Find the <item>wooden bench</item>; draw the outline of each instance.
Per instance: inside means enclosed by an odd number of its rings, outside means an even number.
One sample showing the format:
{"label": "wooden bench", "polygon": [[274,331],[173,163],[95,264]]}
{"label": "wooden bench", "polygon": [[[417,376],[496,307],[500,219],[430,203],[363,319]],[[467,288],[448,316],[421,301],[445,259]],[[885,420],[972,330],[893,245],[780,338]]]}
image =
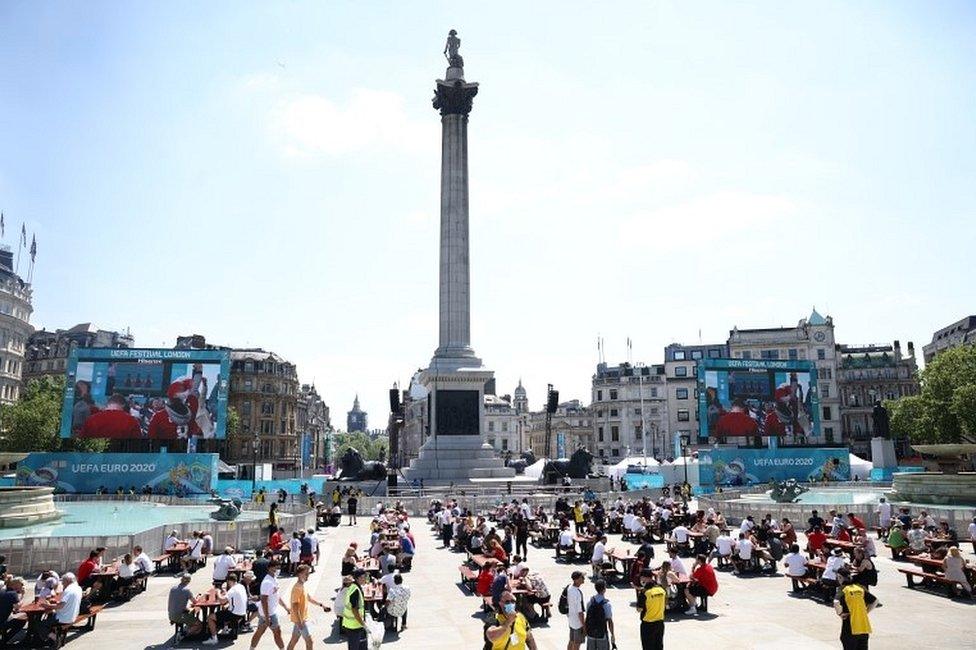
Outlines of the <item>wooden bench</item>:
{"label": "wooden bench", "polygon": [[475,591],[475,587],[478,577],[478,573],[463,563],[459,568],[462,586],[467,587],[473,594]]}
{"label": "wooden bench", "polygon": [[67,636],[69,631],[73,629],[77,630],[81,633],[94,630],[97,616],[105,606],[99,605],[92,605],[87,613],[79,614],[75,619],[73,623],[66,625],[59,625],[55,627],[55,648],[61,648],[67,641]]}
{"label": "wooden bench", "polygon": [[[927,572],[918,569],[900,568],[897,570],[905,575],[908,588],[913,589],[917,587],[931,587],[935,585],[940,585],[945,588],[945,592],[948,597],[954,598],[962,592],[965,593],[961,586],[957,581],[947,578],[942,574],[931,572]],[[921,578],[917,583],[914,578]]]}
{"label": "wooden bench", "polygon": [[795,593],[800,593],[806,591],[811,585],[815,585],[819,582],[816,578],[809,576],[801,576],[799,577],[786,575],[785,577],[790,578],[792,585],[792,591]]}

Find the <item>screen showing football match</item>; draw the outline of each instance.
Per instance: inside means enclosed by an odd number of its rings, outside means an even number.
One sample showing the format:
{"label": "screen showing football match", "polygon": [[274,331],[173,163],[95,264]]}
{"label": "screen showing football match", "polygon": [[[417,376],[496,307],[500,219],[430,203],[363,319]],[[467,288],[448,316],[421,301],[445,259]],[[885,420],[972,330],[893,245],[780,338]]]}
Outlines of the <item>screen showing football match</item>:
{"label": "screen showing football match", "polygon": [[770,436],[787,437],[798,440],[803,436],[819,434],[819,405],[815,366],[809,361],[793,361],[714,359],[700,362],[698,370],[700,436],[717,438]]}
{"label": "screen showing football match", "polygon": [[73,350],[68,365],[60,433],[61,437],[121,439],[141,438],[167,440],[225,438],[227,399],[230,362],[229,350],[109,349],[89,348]]}

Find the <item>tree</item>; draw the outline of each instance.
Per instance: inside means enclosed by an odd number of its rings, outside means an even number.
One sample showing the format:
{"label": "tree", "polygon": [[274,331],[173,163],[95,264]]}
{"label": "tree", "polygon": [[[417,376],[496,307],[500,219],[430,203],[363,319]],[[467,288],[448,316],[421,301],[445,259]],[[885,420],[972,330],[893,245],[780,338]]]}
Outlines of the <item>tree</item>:
{"label": "tree", "polygon": [[45,377],[28,381],[18,402],[4,407],[0,413],[3,434],[0,438],[0,447],[5,451],[23,452],[40,451],[104,451],[109,441],[100,439],[62,439],[59,435],[62,402],[64,391],[64,377]]}
{"label": "tree", "polygon": [[889,403],[892,431],[898,436],[907,435],[914,443],[957,443],[976,437],[976,345],[967,345],[943,351],[921,373],[921,393],[916,396],[904,397]]}
{"label": "tree", "polygon": [[348,448],[352,447],[358,450],[365,460],[385,460],[386,438],[371,439],[367,434],[360,432],[335,432],[334,437],[334,446],[333,457],[337,463]]}

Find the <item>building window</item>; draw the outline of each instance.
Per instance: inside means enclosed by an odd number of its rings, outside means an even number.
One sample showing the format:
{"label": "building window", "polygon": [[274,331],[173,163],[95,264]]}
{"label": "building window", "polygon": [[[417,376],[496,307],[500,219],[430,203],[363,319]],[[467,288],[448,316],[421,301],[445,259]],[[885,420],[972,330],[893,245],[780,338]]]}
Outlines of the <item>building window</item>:
{"label": "building window", "polygon": [[682,350],[678,350],[673,352],[673,360],[678,361],[682,361],[686,359],[686,352]]}
{"label": "building window", "polygon": [[830,443],[834,442],[834,432],[832,427],[826,427],[824,430],[826,442]]}
{"label": "building window", "polygon": [[637,423],[634,427],[634,435],[636,439],[642,439],[642,425],[641,423]]}
{"label": "building window", "polygon": [[611,388],[609,398],[610,396],[610,400],[617,400],[618,396],[618,391]]}
{"label": "building window", "polygon": [[605,449],[601,448],[599,450],[599,455],[600,457],[604,457],[605,455]]}
{"label": "building window", "polygon": [[688,399],[689,393],[688,388],[677,388],[676,391],[676,398],[681,400]]}
{"label": "building window", "polygon": [[603,396],[602,390],[597,390],[597,401],[602,401],[603,397],[602,394]]}
{"label": "building window", "polygon": [[639,416],[642,415],[642,409],[639,407],[638,407],[634,409],[634,414]]}
{"label": "building window", "polygon": [[603,411],[601,410],[597,410],[597,414],[596,412],[597,417],[602,417],[603,415]]}
{"label": "building window", "polygon": [[611,455],[614,457],[620,457],[619,448],[612,448],[611,451]]}
{"label": "building window", "polygon": [[618,417],[618,409],[610,409],[609,414],[610,417]]}
{"label": "building window", "polygon": [[600,442],[604,442],[604,427],[600,426],[602,427],[598,427],[598,441]]}
{"label": "building window", "polygon": [[656,387],[652,387],[651,390],[651,397],[658,397],[658,390]]}
{"label": "building window", "polygon": [[508,421],[504,421],[501,423],[502,427],[502,429],[501,427],[502,432],[508,432],[509,428],[508,425]]}
{"label": "building window", "polygon": [[702,359],[703,355],[701,350],[693,350],[691,353],[691,359],[694,360],[698,360]]}
{"label": "building window", "polygon": [[690,419],[690,414],[689,410],[685,409],[678,409],[677,414],[677,421],[682,422],[688,422]]}
{"label": "building window", "polygon": [[825,383],[820,386],[822,397],[825,398],[830,398],[830,383]]}
{"label": "building window", "polygon": [[708,358],[712,359],[716,359],[720,358],[721,354],[721,351],[717,349],[711,349],[709,350],[708,351]]}
{"label": "building window", "polygon": [[828,421],[832,419],[832,412],[831,407],[827,406],[826,406],[822,408],[823,416],[823,420]]}
{"label": "building window", "polygon": [[490,438],[488,438],[488,442],[492,448],[495,448],[496,446],[496,439],[492,437]]}
{"label": "building window", "polygon": [[687,372],[688,370],[686,366],[678,366],[674,368],[675,372],[675,377],[686,377],[688,373]]}
{"label": "building window", "polygon": [[826,358],[826,353],[824,348],[818,348],[817,351],[817,356],[818,360],[825,360]]}
{"label": "building window", "polygon": [[488,424],[488,431],[490,432],[494,432],[495,429],[494,424],[495,424],[494,421],[489,421]]}
{"label": "building window", "polygon": [[509,447],[509,441],[506,437],[506,439],[502,439],[502,449],[503,451],[507,451]]}
{"label": "building window", "polygon": [[798,350],[794,348],[792,348],[788,350],[788,356],[790,360],[797,360],[798,358]]}
{"label": "building window", "polygon": [[611,427],[611,441],[615,442],[619,441],[619,427],[615,425]]}
{"label": "building window", "polygon": [[762,350],[760,354],[761,359],[778,360],[779,358],[779,350]]}

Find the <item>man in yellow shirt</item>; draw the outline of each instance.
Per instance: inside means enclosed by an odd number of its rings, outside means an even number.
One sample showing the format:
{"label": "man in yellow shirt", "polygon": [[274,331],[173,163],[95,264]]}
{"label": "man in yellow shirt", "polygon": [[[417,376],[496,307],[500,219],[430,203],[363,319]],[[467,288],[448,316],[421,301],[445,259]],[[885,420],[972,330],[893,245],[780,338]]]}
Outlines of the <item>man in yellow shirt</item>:
{"label": "man in yellow shirt", "polygon": [[290,596],[290,618],[293,624],[293,630],[291,639],[286,650],[294,650],[300,638],[304,638],[307,650],[313,650],[313,640],[308,625],[309,618],[308,611],[308,601],[321,607],[327,612],[329,608],[322,603],[317,601],[304,590],[310,573],[310,566],[306,564],[300,564],[296,571],[297,582],[292,588]]}
{"label": "man in yellow shirt", "polygon": [[531,633],[529,625],[524,615],[516,611],[516,599],[510,591],[504,591],[499,599],[499,606],[500,612],[495,614],[495,621],[496,625],[488,627],[485,632],[487,639],[492,645],[492,650],[536,650],[536,645]]}
{"label": "man in yellow shirt", "polygon": [[[857,584],[848,584],[838,590],[834,604],[835,611],[842,620],[840,638],[843,650],[868,650],[869,636],[872,631],[868,614],[876,606],[876,597]],[[846,568],[838,571],[838,578],[845,582],[850,579],[850,571]]]}
{"label": "man in yellow shirt", "polygon": [[642,569],[641,576],[642,591],[639,595],[637,607],[641,618],[640,633],[642,650],[663,650],[664,626],[664,616],[667,604],[667,591],[656,582],[652,569]]}

